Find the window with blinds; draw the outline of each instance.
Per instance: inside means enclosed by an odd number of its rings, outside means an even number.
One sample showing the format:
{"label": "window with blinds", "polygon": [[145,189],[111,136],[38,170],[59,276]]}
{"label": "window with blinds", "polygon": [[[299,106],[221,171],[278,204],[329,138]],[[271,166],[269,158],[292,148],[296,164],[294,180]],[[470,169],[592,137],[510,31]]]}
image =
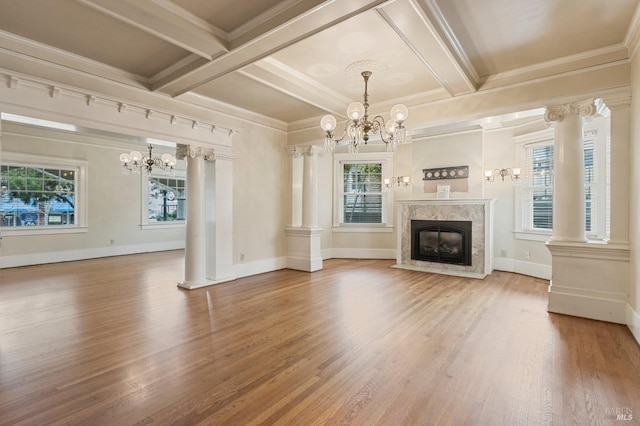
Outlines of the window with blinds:
{"label": "window with blinds", "polygon": [[[526,187],[522,189],[524,193],[525,221],[528,229],[537,230],[551,230],[553,225],[553,174],[554,148],[552,144],[544,144],[526,148],[528,175]],[[592,225],[596,223],[597,211],[596,207],[598,188],[598,169],[595,164],[594,147],[594,139],[586,139],[584,145],[584,170],[586,218],[585,228],[587,233],[595,232]]]}
{"label": "window with blinds", "polygon": [[342,223],[355,224],[381,224],[383,220],[383,190],[382,163],[376,162],[371,163],[343,163],[342,172],[343,177],[342,194]]}

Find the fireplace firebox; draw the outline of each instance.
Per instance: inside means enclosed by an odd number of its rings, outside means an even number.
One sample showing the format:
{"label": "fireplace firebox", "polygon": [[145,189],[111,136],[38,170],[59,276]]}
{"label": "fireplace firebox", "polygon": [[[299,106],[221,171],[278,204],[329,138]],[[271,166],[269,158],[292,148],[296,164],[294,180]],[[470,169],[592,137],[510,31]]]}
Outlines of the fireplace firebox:
{"label": "fireplace firebox", "polygon": [[472,221],[420,220],[411,220],[411,259],[424,261],[471,266],[471,251],[472,237],[471,239]]}

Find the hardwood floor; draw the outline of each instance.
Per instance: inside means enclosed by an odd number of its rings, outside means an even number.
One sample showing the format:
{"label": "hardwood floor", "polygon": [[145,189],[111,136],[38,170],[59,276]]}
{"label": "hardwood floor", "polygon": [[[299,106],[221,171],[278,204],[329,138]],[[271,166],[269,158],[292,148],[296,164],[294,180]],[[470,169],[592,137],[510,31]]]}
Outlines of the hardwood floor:
{"label": "hardwood floor", "polygon": [[[251,425],[256,424],[461,425],[640,424],[640,348],[624,326],[546,313],[547,281],[498,271],[481,281],[390,268],[391,260],[329,260],[323,270],[312,274],[284,269],[190,292],[175,286],[183,276],[183,252],[167,252],[0,270],[0,425],[80,424],[85,425],[171,424]],[[621,412],[634,419],[621,423],[614,419]]]}

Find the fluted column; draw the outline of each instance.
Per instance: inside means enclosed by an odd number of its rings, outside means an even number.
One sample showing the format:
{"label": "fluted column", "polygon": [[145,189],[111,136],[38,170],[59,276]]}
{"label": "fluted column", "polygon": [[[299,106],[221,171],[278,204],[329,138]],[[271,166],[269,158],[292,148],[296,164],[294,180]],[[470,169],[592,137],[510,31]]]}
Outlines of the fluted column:
{"label": "fluted column", "polygon": [[177,151],[177,158],[187,160],[187,186],[188,190],[187,203],[186,237],[185,242],[185,277],[183,282],[179,283],[179,286],[190,289],[209,284],[206,275],[206,249],[205,216],[205,160],[214,159],[213,150],[206,150],[185,145],[179,145]]}
{"label": "fluted column", "polygon": [[554,167],[553,202],[553,232],[550,241],[586,242],[585,223],[584,155],[583,136],[583,117],[590,116],[596,113],[596,107],[593,100],[583,101],[547,108],[545,115],[546,121],[555,121],[554,141]]}
{"label": "fluted column", "polygon": [[304,159],[303,172],[302,214],[302,227],[310,229],[318,228],[318,187],[317,181],[318,167],[317,163],[318,156],[322,151],[318,146],[311,146],[303,150]]}

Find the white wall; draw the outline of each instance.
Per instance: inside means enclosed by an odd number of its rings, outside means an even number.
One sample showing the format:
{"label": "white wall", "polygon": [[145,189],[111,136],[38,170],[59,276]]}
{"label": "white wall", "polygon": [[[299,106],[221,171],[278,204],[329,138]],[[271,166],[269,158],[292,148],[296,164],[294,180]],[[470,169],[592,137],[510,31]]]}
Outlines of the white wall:
{"label": "white wall", "polygon": [[256,126],[246,126],[233,137],[233,149],[235,156],[233,167],[233,226],[234,230],[233,249],[233,264],[254,264],[261,261],[266,267],[270,262],[278,268],[283,268],[283,258],[286,254],[286,241],[284,230],[288,223],[291,210],[291,179],[290,160],[285,150],[286,135],[282,132]]}
{"label": "white wall", "polygon": [[[3,122],[2,147],[3,153],[14,152],[83,160],[88,162],[88,229],[86,233],[10,236],[3,232],[0,266],[4,267],[152,251],[184,248],[185,230],[183,226],[164,229],[141,229],[141,217],[142,175],[122,175],[118,157],[121,153],[135,149],[143,151],[146,145],[126,137],[120,138],[67,132]],[[237,277],[284,267],[286,248],[284,229],[290,208],[290,175],[288,159],[284,148],[286,136],[284,132],[246,123],[239,123],[240,132],[233,136],[234,165],[233,218],[233,257]],[[154,155],[165,152],[159,147],[154,147]],[[179,161],[178,168],[184,170],[184,161]]]}
{"label": "white wall", "polygon": [[[119,158],[120,153],[135,149],[143,151],[145,146],[125,139],[109,138],[86,134],[61,131],[3,122],[3,153],[22,153],[87,161],[88,205],[88,229],[86,233],[35,235],[11,235],[3,232],[2,267],[13,266],[150,251],[184,248],[184,227],[174,227],[163,229],[141,229],[142,217],[142,180],[144,175],[122,175]],[[168,152],[156,147],[153,154]],[[179,161],[178,168],[184,168],[184,162]]]}
{"label": "white wall", "polygon": [[468,192],[451,192],[450,198],[481,198],[483,194],[483,130],[478,130],[464,132],[422,139],[413,141],[412,154],[412,194],[414,199],[436,199],[436,192],[425,192],[422,169],[455,166],[469,166]]}

